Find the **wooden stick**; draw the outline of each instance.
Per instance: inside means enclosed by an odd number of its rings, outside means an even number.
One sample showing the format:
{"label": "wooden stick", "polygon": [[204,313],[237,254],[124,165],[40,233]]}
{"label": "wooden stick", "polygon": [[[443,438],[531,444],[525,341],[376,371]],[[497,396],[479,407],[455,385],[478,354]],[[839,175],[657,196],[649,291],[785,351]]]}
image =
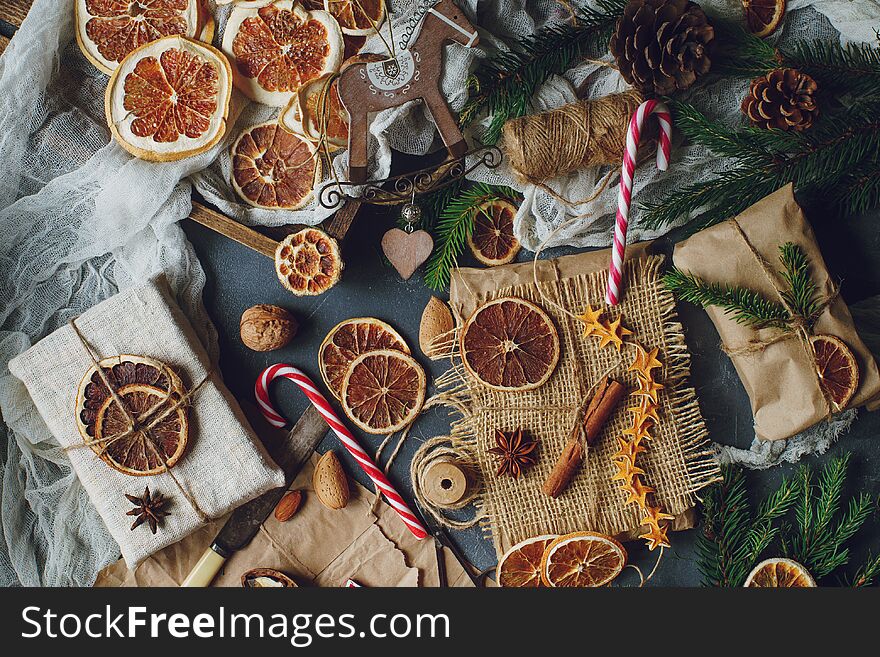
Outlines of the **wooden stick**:
{"label": "wooden stick", "polygon": [[566,489],[582,463],[584,451],[581,439],[581,434],[588,446],[593,444],[601,433],[603,427],[626,392],[626,388],[618,382],[605,377],[599,384],[595,393],[584,411],[583,418],[576,422],[569,439],[543,486],[544,493],[555,499]]}
{"label": "wooden stick", "polygon": [[275,257],[275,252],[278,242],[260,233],[252,228],[246,226],[197,202],[193,202],[193,208],[190,219],[268,257],[274,261]]}

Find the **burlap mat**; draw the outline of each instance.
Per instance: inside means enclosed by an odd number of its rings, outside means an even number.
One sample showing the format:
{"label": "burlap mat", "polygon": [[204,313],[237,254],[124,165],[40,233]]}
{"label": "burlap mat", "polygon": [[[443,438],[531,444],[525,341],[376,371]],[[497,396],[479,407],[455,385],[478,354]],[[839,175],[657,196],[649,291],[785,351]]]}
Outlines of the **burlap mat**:
{"label": "burlap mat", "polygon": [[[641,522],[637,506],[625,504],[625,495],[611,479],[615,471],[611,458],[617,448],[615,437],[625,429],[631,398],[624,401],[610,419],[597,443],[588,450],[583,466],[564,493],[556,501],[542,493],[541,486],[568,439],[575,413],[596,381],[607,373],[635,389],[635,372],[627,372],[633,353],[631,349],[618,356],[613,348],[599,349],[598,340],[582,337],[582,324],[543,300],[532,278],[532,262],[487,270],[458,269],[453,278],[450,303],[459,323],[484,301],[504,296],[517,296],[538,304],[551,316],[559,333],[562,353],[556,371],[545,385],[534,391],[514,393],[496,392],[478,383],[461,365],[457,339],[449,340],[451,368],[438,382],[438,400],[461,415],[452,425],[452,439],[475,460],[485,486],[476,501],[484,530],[491,536],[499,556],[515,543],[535,535],[590,530],[632,539]],[[635,247],[626,266],[627,285],[623,303],[607,312],[611,320],[622,313],[624,323],[645,348],[659,347],[663,363],[660,423],[639,462],[664,509],[677,516],[673,529],[693,527],[692,511],[697,491],[720,478],[720,470],[712,452],[694,390],[688,383],[690,358],[675,311],[673,297],[662,284],[659,274],[663,256],[646,256],[644,247]],[[603,307],[609,254],[603,251],[538,262],[538,282],[547,297],[576,314],[588,303]],[[488,451],[494,444],[494,431],[522,428],[541,441],[539,462],[518,479],[495,476],[495,459]]]}

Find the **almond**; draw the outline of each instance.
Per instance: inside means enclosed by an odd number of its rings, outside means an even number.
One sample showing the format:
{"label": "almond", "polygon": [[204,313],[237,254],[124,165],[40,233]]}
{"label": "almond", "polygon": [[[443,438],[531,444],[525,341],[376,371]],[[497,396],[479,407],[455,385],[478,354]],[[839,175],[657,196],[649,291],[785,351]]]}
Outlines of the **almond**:
{"label": "almond", "polygon": [[347,477],[336,454],[332,450],[325,453],[319,460],[315,468],[312,482],[315,493],[322,504],[331,509],[337,510],[345,507],[349,499],[349,489]]}
{"label": "almond", "polygon": [[303,495],[301,490],[297,490],[286,493],[278,503],[274,511],[274,515],[277,520],[281,522],[285,522],[291,519],[299,509],[302,503]]}
{"label": "almond", "polygon": [[419,331],[419,344],[423,353],[431,359],[439,359],[443,354],[443,349],[439,348],[438,339],[441,343],[444,336],[448,339],[448,334],[454,329],[454,320],[448,305],[438,298],[432,296],[425,308],[422,315]]}

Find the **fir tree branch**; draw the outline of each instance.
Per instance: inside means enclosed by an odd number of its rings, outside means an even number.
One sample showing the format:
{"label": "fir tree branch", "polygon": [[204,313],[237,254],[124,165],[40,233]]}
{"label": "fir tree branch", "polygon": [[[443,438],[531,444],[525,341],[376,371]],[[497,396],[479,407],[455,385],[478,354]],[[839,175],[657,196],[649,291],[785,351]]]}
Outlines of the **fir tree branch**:
{"label": "fir tree branch", "polygon": [[463,126],[470,124],[485,110],[493,118],[483,141],[487,144],[497,143],[505,120],[522,116],[528,112],[533,94],[551,75],[560,75],[576,64],[578,59],[599,50],[605,50],[614,26],[626,4],[626,0],[596,0],[596,8],[584,7],[575,11],[574,24],[559,24],[545,28],[519,42],[515,50],[499,53],[483,60],[468,82],[470,96],[460,114],[460,121]]}
{"label": "fir tree branch", "polygon": [[783,306],[767,299],[759,293],[747,289],[706,282],[695,276],[673,267],[664,277],[664,284],[676,297],[702,307],[711,306],[719,306],[738,323],[754,328],[773,327],[785,328],[790,318],[788,313]]}
{"label": "fir tree branch", "polygon": [[[787,303],[792,307],[799,316],[807,320],[812,320],[818,308],[818,300],[816,296],[817,288],[810,272],[809,263],[806,255],[801,248],[793,243],[789,242],[780,247],[780,259],[784,268],[782,276],[788,285],[788,289],[783,294]],[[844,473],[846,464],[844,463]]]}
{"label": "fir tree branch", "polygon": [[489,201],[503,199],[514,201],[515,193],[507,187],[478,183],[472,187],[462,191],[448,200],[440,215],[436,225],[435,249],[426,266],[425,281],[428,287],[435,290],[442,290],[448,285],[452,269],[456,266],[459,255],[463,252],[473,228],[475,218],[480,206]]}
{"label": "fir tree branch", "polygon": [[[690,115],[696,112],[691,107],[683,128],[691,132],[688,136],[735,159],[734,166],[705,182],[686,185],[657,202],[641,204],[641,223],[652,228],[668,225],[681,217],[698,218],[697,227],[704,227],[732,217],[773,191],[792,181],[798,190],[843,208],[856,196],[863,201],[861,210],[870,210],[880,198],[880,182],[873,181],[880,173],[877,154],[880,150],[880,102],[853,105],[848,110],[817,124],[811,133],[795,136],[768,130],[763,145],[767,150],[764,158],[756,152],[762,145],[753,128],[723,131],[724,127]],[[844,184],[854,173],[870,183],[863,192],[854,184]]]}
{"label": "fir tree branch", "polygon": [[848,578],[844,580],[845,584],[854,587],[864,587],[871,586],[876,578],[880,575],[880,553],[872,557],[870,553],[863,564],[852,578]]}
{"label": "fir tree branch", "polygon": [[845,545],[863,525],[873,511],[873,499],[865,492],[849,500],[846,510],[835,526],[832,521],[839,511],[843,486],[845,482],[848,460],[847,456],[830,461],[823,469],[814,491],[809,469],[803,465],[797,473],[798,499],[795,509],[797,528],[784,527],[783,551],[786,555],[804,565],[817,580],[827,576],[848,562],[850,553]]}

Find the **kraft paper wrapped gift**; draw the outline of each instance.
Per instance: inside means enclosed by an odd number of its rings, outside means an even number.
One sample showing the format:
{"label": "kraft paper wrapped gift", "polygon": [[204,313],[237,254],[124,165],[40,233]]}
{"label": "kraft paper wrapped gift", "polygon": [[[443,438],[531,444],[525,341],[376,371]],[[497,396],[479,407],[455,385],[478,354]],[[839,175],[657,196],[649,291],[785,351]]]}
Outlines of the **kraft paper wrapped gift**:
{"label": "kraft paper wrapped gift", "polygon": [[[860,371],[859,385],[847,408],[875,404],[880,393],[880,376],[875,360],[855,329],[849,310],[826,267],[812,229],[794,197],[792,186],[788,185],[761,200],[734,218],[699,232],[677,246],[672,259],[677,267],[708,282],[746,288],[759,292],[768,299],[778,301],[785,284],[777,275],[770,277],[763,269],[752,248],[775,270],[780,269],[779,248],[788,241],[797,244],[806,254],[819,297],[828,301],[812,328],[813,334],[829,334],[840,338],[854,354]],[[797,333],[792,332],[783,337],[776,328],[755,329],[736,323],[721,307],[706,308],[750,398],[757,437],[764,440],[776,440],[788,438],[821,421],[839,409],[831,408],[820,388],[815,364]]]}
{"label": "kraft paper wrapped gift", "polygon": [[[276,466],[253,433],[238,404],[222,382],[219,371],[213,371],[208,356],[189,323],[172,296],[163,277],[122,292],[93,307],[75,320],[77,327],[99,359],[126,353],[156,358],[175,370],[189,390],[206,380],[190,397],[188,412],[190,428],[186,451],[170,471],[151,476],[129,476],[112,468],[84,443],[76,422],[76,394],[81,380],[93,363],[85,346],[70,325],[60,328],[11,361],[10,372],[23,381],[42,418],[69,457],[73,467],[131,569],[153,553],[184,538],[204,524],[204,520],[181,490],[181,486],[209,518],[220,518],[238,506],[268,490],[284,485],[284,473]],[[132,517],[125,514],[134,507],[124,494],[142,495],[145,486],[169,499],[169,513],[154,536],[145,523],[131,531]]]}

